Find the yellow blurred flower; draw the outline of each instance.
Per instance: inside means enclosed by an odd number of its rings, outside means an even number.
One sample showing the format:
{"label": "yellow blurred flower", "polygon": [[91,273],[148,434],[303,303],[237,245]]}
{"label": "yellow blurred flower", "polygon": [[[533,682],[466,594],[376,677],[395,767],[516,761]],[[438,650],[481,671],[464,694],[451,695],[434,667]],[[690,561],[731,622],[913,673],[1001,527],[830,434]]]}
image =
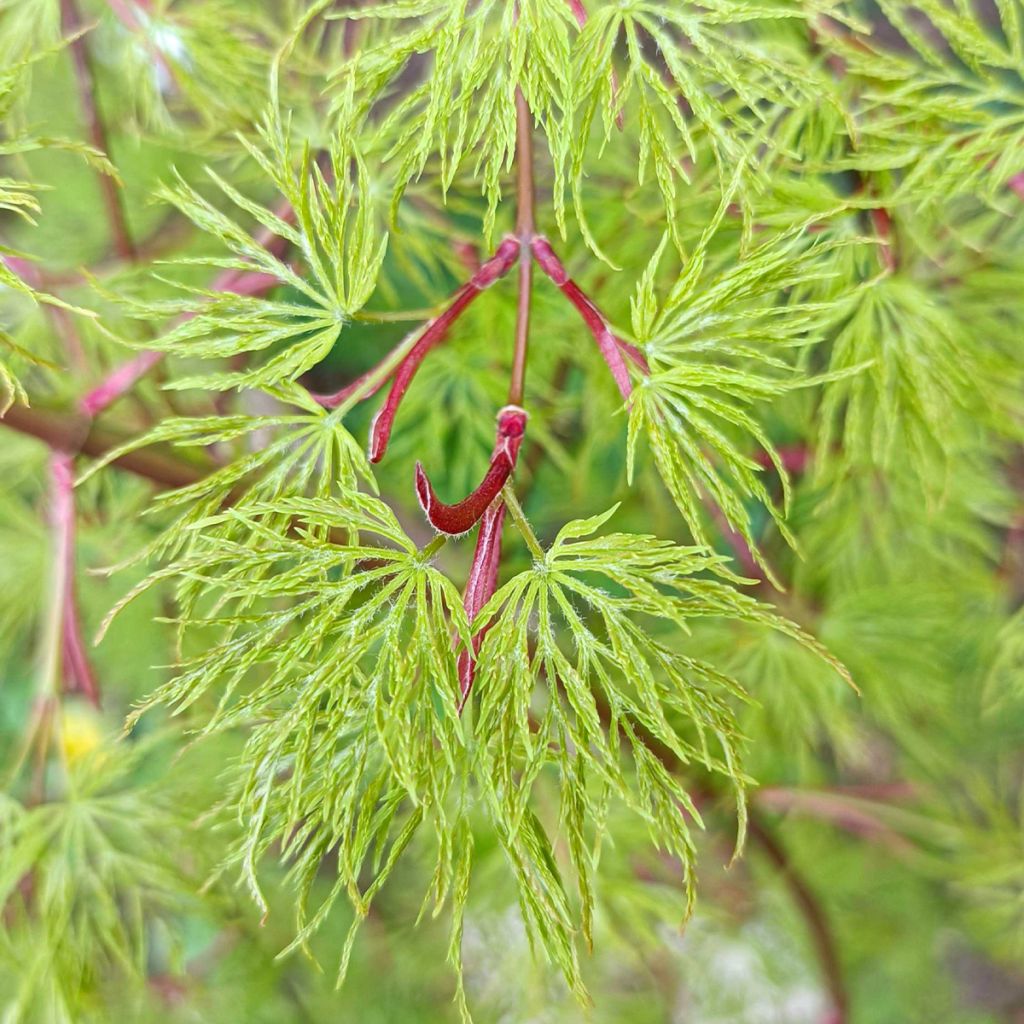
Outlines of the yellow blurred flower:
{"label": "yellow blurred flower", "polygon": [[61,746],[65,758],[69,763],[77,761],[91,754],[102,744],[105,731],[100,713],[89,704],[76,702],[72,703],[65,702],[62,715]]}

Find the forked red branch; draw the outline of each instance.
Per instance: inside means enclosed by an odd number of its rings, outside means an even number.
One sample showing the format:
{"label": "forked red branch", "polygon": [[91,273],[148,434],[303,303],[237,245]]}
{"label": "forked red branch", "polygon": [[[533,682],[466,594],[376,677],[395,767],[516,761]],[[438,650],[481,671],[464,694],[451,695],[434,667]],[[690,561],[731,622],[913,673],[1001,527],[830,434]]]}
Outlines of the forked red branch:
{"label": "forked red branch", "polygon": [[397,368],[388,397],[374,419],[371,431],[369,458],[372,463],[380,462],[386,452],[398,408],[421,363],[429,352],[444,339],[448,331],[466,309],[479,295],[507,273],[519,257],[522,245],[518,239],[509,235],[501,243],[493,256],[485,262],[466,284],[461,287],[445,310],[428,324],[420,339]]}
{"label": "forked red branch", "polygon": [[489,467],[482,481],[472,493],[456,504],[448,505],[439,500],[421,464],[416,464],[416,485],[417,497],[431,525],[440,532],[451,535],[459,535],[469,531],[483,515],[499,493],[515,467],[527,422],[527,413],[517,406],[505,406],[498,415],[497,439]]}

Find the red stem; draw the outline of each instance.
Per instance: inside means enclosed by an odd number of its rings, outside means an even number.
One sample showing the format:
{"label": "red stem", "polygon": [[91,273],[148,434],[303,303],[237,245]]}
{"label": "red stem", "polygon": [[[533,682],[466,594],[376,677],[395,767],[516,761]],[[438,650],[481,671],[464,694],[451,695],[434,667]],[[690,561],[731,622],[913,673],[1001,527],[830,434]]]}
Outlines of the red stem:
{"label": "red stem", "polygon": [[[494,458],[484,482],[477,490],[478,500],[483,500],[495,484],[503,486],[515,465],[527,418],[521,407],[524,395],[533,283],[533,258],[530,245],[535,232],[535,178],[531,113],[521,87],[516,88],[517,134],[517,203],[516,232],[519,248],[519,282],[513,359],[508,396],[509,406],[498,415],[498,442]],[[504,502],[495,496],[483,511],[472,565],[464,596],[465,611],[471,624],[497,588],[500,560],[501,536],[506,510]],[[487,630],[485,626],[472,636],[471,648],[459,651],[457,665],[460,688],[458,715],[462,714],[471,692],[476,670],[476,659]],[[429,482],[418,466],[417,489],[420,496],[432,497]]]}
{"label": "red stem", "polygon": [[567,3],[580,29],[584,27],[587,21],[587,12],[581,0],[567,0]]}
{"label": "red stem", "polygon": [[880,207],[869,210],[869,216],[876,233],[880,241],[880,257],[884,267],[890,272],[894,272],[897,268],[897,261],[895,251],[892,242],[893,230],[892,219],[887,209]]}
{"label": "red stem", "polygon": [[[506,510],[504,502],[499,499],[490,504],[481,519],[473,560],[464,596],[464,602],[467,618],[471,624],[496,591],[500,559],[501,537]],[[486,625],[472,637],[472,650],[463,649],[459,652],[457,666],[460,685],[460,699],[457,712],[461,715],[471,693],[476,671],[476,658],[487,630]]]}
{"label": "red stem", "polygon": [[82,413],[90,417],[94,417],[131,389],[138,381],[161,361],[166,353],[155,350],[148,350],[116,367],[98,386],[87,393],[80,401],[79,408]]}
{"label": "red stem", "polygon": [[52,497],[51,517],[56,540],[54,556],[62,566],[63,593],[59,597],[61,604],[61,659],[63,670],[64,693],[81,693],[98,707],[100,700],[97,680],[86,654],[86,646],[83,638],[75,585],[75,525],[73,454],[55,451],[50,458]]}

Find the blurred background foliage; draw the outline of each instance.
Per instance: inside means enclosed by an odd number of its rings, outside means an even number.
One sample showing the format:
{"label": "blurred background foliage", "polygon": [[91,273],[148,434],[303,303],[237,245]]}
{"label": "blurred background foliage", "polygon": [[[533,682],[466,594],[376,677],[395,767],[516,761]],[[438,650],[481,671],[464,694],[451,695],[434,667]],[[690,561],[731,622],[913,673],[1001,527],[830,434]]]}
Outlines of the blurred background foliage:
{"label": "blurred background foliage", "polygon": [[[663,237],[671,237],[651,282],[662,302],[698,253],[705,265],[683,300],[684,312],[768,237],[832,247],[822,274],[785,283],[782,321],[749,328],[787,348],[787,316],[815,306],[816,343],[793,342],[800,370],[833,379],[756,402],[757,421],[791,465],[790,547],[761,502],[742,494],[746,528],[786,591],[761,580],[755,591],[822,641],[851,671],[859,697],[813,654],[747,623],[695,622],[687,653],[712,657],[755,698],[737,707],[752,788],[748,851],[731,866],[735,811],[698,771],[691,783],[708,827],[699,837],[697,910],[688,924],[678,870],[615,805],[605,826],[593,944],[581,967],[594,1004],[583,1009],[529,943],[500,847],[483,815],[471,816],[475,860],[463,941],[466,996],[478,1022],[1003,1023],[1024,1020],[1024,657],[1021,400],[1024,311],[1024,12],[1018,0],[817,3],[783,4],[591,2],[579,81],[597,97],[589,132],[551,117],[538,165],[541,226],[554,238],[564,217],[563,259],[618,328],[647,343],[630,301]],[[103,702],[43,689],[54,558],[47,446],[9,429],[0,436],[0,734],[6,785],[0,808],[0,1018],[6,1022],[169,1021],[456,1021],[455,983],[446,961],[448,921],[417,914],[429,871],[413,845],[370,910],[340,992],[334,970],[352,915],[339,906],[302,952],[279,958],[296,933],[285,870],[269,862],[262,878],[270,909],[262,916],[222,861],[242,826],[215,808],[242,753],[242,728],[191,742],[217,695],[179,719],[157,709],[122,736],[127,712],[173,674],[176,608],[171,587],[149,589],[88,653]],[[257,140],[275,53],[309,6],[299,0],[0,0],[0,61],[8,67],[0,146],[0,348],[11,392],[24,387],[34,409],[65,411],[161,329],[132,311],[170,296],[164,278],[207,289],[210,268],[161,260],[209,255],[216,246],[165,198],[172,171],[221,208],[204,165],[269,209],[279,196],[234,137]],[[568,521],[622,502],[614,528],[692,542],[646,448],[626,484],[625,413],[611,380],[553,287],[537,286],[529,374],[532,433],[516,478],[525,511],[544,544]],[[358,136],[373,224],[391,237],[368,312],[432,309],[461,283],[484,249],[490,205],[499,232],[511,226],[500,110],[464,162],[430,135],[406,140],[386,115],[431,81],[429,57],[415,55]],[[471,309],[413,382],[378,486],[412,539],[428,540],[410,482],[413,459],[425,462],[441,494],[467,493],[485,466],[511,360],[514,290],[498,286]],[[449,2],[385,4],[390,17],[345,19],[365,5],[341,0],[296,38],[279,87],[296,132],[318,151],[355,124],[345,54],[365,52],[382,67],[401,53],[397,40],[438,20],[438,64],[468,62]],[[146,568],[104,572],[160,537],[172,516],[149,512],[152,482],[111,466],[76,488],[74,573],[86,639]],[[223,395],[162,389],[168,379],[209,371],[197,352],[172,350],[173,360],[142,380],[103,417],[118,440],[136,436],[173,414],[219,415]],[[410,326],[357,321],[303,379],[313,390],[330,391],[368,369]],[[733,292],[700,321],[682,323],[681,341],[713,363]],[[684,85],[649,30],[616,27],[620,10],[651,21],[700,72]],[[699,528],[748,575],[734,530],[704,510]],[[611,79],[586,64],[605,45],[620,71],[624,128],[615,129]],[[252,390],[230,398],[249,417],[282,413],[278,398]],[[446,547],[440,562],[453,581],[465,579],[472,550],[464,543]],[[218,465],[246,448],[242,439],[179,457]],[[557,816],[560,778],[548,770],[535,790]],[[738,137],[756,154],[735,196],[727,190],[747,155],[729,150]],[[506,542],[504,572],[529,568],[528,551]],[[575,24],[567,19],[542,55],[555,63]],[[345,421],[363,439],[371,412],[360,406]],[[697,24],[707,31],[704,50],[680,41]],[[796,85],[779,69],[786,60],[805,77]],[[315,884],[321,898],[334,884],[328,869]],[[281,300],[308,301],[284,284]],[[527,5],[541,19],[555,3]]]}

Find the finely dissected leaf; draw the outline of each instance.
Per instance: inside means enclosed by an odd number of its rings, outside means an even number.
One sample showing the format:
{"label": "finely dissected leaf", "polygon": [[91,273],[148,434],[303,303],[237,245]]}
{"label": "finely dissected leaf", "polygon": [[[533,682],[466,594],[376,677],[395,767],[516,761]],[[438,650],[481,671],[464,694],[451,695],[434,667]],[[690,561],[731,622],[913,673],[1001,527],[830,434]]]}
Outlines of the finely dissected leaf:
{"label": "finely dissected leaf", "polygon": [[408,183],[420,177],[433,157],[439,159],[441,188],[448,188],[468,161],[489,204],[484,234],[490,236],[503,179],[511,165],[516,139],[515,86],[522,88],[536,120],[550,134],[552,151],[564,150],[571,127],[566,112],[570,59],[569,25],[572,17],[564,0],[528,0],[515,6],[496,0],[471,5],[460,0],[424,0],[420,2],[371,4],[337,13],[337,18],[370,20],[389,26],[380,43],[365,46],[335,74],[336,105],[345,124],[358,124],[371,113],[390,85],[416,57],[430,55],[423,77],[388,110],[375,134],[387,144],[385,159],[396,163],[396,205]]}
{"label": "finely dissected leaf", "polygon": [[1024,170],[1024,81],[1022,75],[1019,1],[1013,0],[998,4],[998,22],[968,4],[949,5],[936,0],[921,0],[911,5],[888,1],[880,5],[895,32],[885,44],[862,36],[827,35],[825,42],[848,64],[850,74],[865,82],[860,129],[873,166],[901,171],[893,191],[895,199],[924,206],[945,201],[958,194],[973,194],[993,202],[1011,179]]}
{"label": "finely dissected leaf", "polygon": [[[646,438],[660,475],[698,543],[708,542],[703,510],[709,499],[760,560],[746,500],[753,499],[766,508],[783,535],[789,538],[782,513],[761,478],[764,467],[754,457],[761,453],[782,480],[784,505],[789,495],[787,476],[775,447],[757,417],[758,406],[809,382],[796,363],[800,351],[820,341],[833,317],[831,305],[822,302],[792,303],[786,296],[794,287],[831,282],[836,276],[833,244],[808,242],[803,232],[792,232],[757,247],[742,260],[714,273],[705,271],[709,243],[725,211],[726,199],[660,308],[652,285],[660,250],[640,282],[633,304],[633,330],[651,365],[651,373],[637,386],[629,413],[629,450],[631,467],[641,437]],[[856,372],[871,356],[862,351],[836,368]]]}
{"label": "finely dissected leaf", "polygon": [[965,330],[949,302],[926,293],[912,281],[900,275],[876,277],[836,306],[840,327],[831,345],[830,369],[836,372],[870,363],[865,372],[834,381],[826,388],[822,405],[820,456],[823,469],[835,461],[870,464],[887,470],[899,465],[920,474],[922,479],[943,480],[945,468],[964,440],[949,429],[961,410],[996,417],[1004,401],[999,394],[996,353],[964,348]]}
{"label": "finely dissected leaf", "polygon": [[[158,552],[164,557],[190,549],[200,536],[196,524],[234,541],[246,536],[247,520],[237,517],[209,518],[226,506],[260,505],[285,498],[309,495],[325,499],[337,492],[346,495],[353,493],[360,482],[375,484],[362,446],[353,438],[336,413],[329,413],[307,398],[299,403],[308,407],[306,411],[263,416],[240,414],[233,416],[168,419],[148,433],[114,449],[90,467],[80,480],[83,482],[125,453],[159,442],[198,449],[217,444],[235,455],[217,468],[211,468],[194,483],[168,492],[154,500],[153,512],[176,512],[178,517],[165,526],[156,540],[133,556],[136,561]],[[276,521],[287,524],[292,513],[283,509]]]}
{"label": "finely dissected leaf", "polygon": [[16,992],[4,992],[5,1014],[12,1020],[32,1019],[32,1012],[52,998],[74,1006],[96,970],[113,969],[123,984],[130,984],[144,969],[150,945],[149,923],[182,907],[195,891],[196,879],[189,876],[183,844],[169,845],[169,836],[183,833],[189,828],[167,795],[153,787],[141,787],[133,776],[142,757],[153,750],[153,743],[137,745],[133,751],[124,742],[107,750],[97,750],[71,764],[67,792],[63,799],[26,808],[5,800],[0,809],[0,903],[4,908],[12,947],[24,956],[40,945],[48,951],[47,965],[25,963]]}
{"label": "finely dissected leaf", "polygon": [[[534,783],[550,765],[558,770],[562,796],[562,819],[581,902],[580,929],[589,937],[593,912],[589,831],[605,817],[609,800],[622,801],[645,825],[654,844],[677,859],[691,901],[695,848],[689,824],[703,821],[685,787],[665,767],[665,756],[725,777],[737,794],[742,826],[746,783],[733,701],[749,699],[740,684],[708,662],[685,653],[690,625],[708,616],[763,625],[809,648],[848,680],[845,670],[810,635],[736,589],[722,559],[702,548],[685,548],[650,536],[617,534],[592,536],[608,516],[566,524],[542,560],[501,587],[479,614],[473,629],[489,628],[480,651],[475,685],[474,766],[491,817],[520,885],[520,902],[529,930],[577,991],[582,991],[574,943],[576,926],[546,832],[530,807]],[[538,689],[546,695],[542,712],[534,716]]]}
{"label": "finely dissected leaf", "polygon": [[[320,1020],[338,1016],[337,980],[367,1022],[381,1020],[746,1019],[777,1007],[802,1018],[989,1020],[1015,1008],[1021,936],[1021,662],[1024,180],[1022,0],[809,0],[0,0],[0,692],[0,748],[11,751],[0,824],[0,1018],[21,1024],[81,1024],[103,1020]],[[415,463],[422,463],[443,506],[471,493],[460,527],[482,512],[478,536],[432,537],[416,506]],[[528,423],[514,471],[487,508],[495,415]],[[181,754],[161,768],[145,735],[168,716]],[[393,423],[393,444],[371,473],[362,441]],[[211,875],[238,878],[243,899],[199,885]],[[756,856],[720,874],[747,834]],[[367,401],[395,378],[383,420]],[[131,738],[105,740],[133,705]],[[338,967],[321,978],[295,950]]]}
{"label": "finely dissected leaf", "polygon": [[[261,128],[260,139],[267,151],[245,142],[248,152],[275,184],[294,213],[294,223],[253,202],[211,170],[211,178],[228,200],[274,235],[293,245],[309,273],[300,273],[180,178],[160,194],[230,252],[229,256],[182,261],[265,275],[294,291],[294,299],[188,289],[182,299],[127,303],[129,311],[138,319],[159,322],[178,315],[176,325],[142,345],[180,355],[216,359],[256,354],[261,356],[245,368],[178,377],[171,386],[178,389],[212,389],[271,387],[292,382],[330,353],[347,323],[365,305],[374,288],[387,245],[363,196],[366,188],[365,169],[358,154],[342,148],[340,142],[331,151],[328,171],[323,170],[306,143],[296,170],[289,127],[272,107]],[[358,169],[354,178],[349,172],[350,162]]]}
{"label": "finely dissected leaf", "polygon": [[[627,0],[623,3],[598,5],[582,29],[575,49],[571,96],[580,127],[567,143],[577,213],[585,224],[580,188],[592,125],[600,114],[603,146],[611,145],[616,119],[635,125],[639,181],[652,172],[664,202],[670,232],[680,245],[675,218],[680,183],[687,184],[686,162],[700,159],[699,147],[709,146],[725,182],[760,144],[770,149],[775,145],[774,123],[782,111],[807,99],[821,100],[818,76],[800,48],[781,38],[773,48],[757,42],[757,30],[766,31],[772,20],[813,18],[816,5],[719,3],[705,5],[657,0]],[[616,42],[624,42],[625,72],[617,79],[610,75]]]}
{"label": "finely dissected leaf", "polygon": [[[180,626],[187,639],[192,632],[216,628],[220,639],[182,661],[177,675],[151,698],[182,710],[212,695],[216,700],[204,732],[251,724],[241,769],[232,780],[227,801],[238,817],[244,836],[231,859],[260,903],[259,863],[271,847],[279,843],[300,903],[298,945],[303,945],[324,920],[338,896],[347,894],[360,919],[421,822],[442,836],[457,818],[449,804],[464,740],[456,711],[457,683],[451,635],[469,637],[459,593],[406,536],[388,507],[376,499],[351,493],[341,500],[286,498],[269,505],[250,504],[219,517],[245,524],[247,541],[210,543],[209,522],[195,523],[196,539],[187,556],[158,572],[152,582],[172,575],[191,585]],[[329,895],[312,914],[306,908],[325,856],[337,851],[337,879]],[[368,859],[390,845],[390,855],[368,888],[361,882]],[[321,541],[326,529],[342,530],[351,540],[341,545]]]}

